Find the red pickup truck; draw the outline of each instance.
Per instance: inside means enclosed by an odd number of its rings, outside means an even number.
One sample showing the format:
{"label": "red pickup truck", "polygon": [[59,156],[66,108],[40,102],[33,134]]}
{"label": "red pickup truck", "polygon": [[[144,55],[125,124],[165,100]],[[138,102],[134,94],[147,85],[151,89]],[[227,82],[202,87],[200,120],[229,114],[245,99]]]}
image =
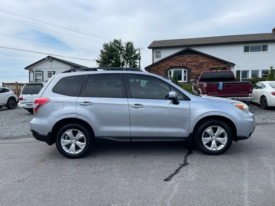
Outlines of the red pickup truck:
{"label": "red pickup truck", "polygon": [[228,98],[230,99],[242,101],[250,104],[252,99],[252,95],[253,87],[251,82],[244,82],[236,81],[235,77],[232,71],[218,70],[214,71],[206,71],[202,72],[197,75],[196,80],[192,79],[191,78],[191,82],[194,82],[192,86],[192,94],[199,96],[208,96]]}

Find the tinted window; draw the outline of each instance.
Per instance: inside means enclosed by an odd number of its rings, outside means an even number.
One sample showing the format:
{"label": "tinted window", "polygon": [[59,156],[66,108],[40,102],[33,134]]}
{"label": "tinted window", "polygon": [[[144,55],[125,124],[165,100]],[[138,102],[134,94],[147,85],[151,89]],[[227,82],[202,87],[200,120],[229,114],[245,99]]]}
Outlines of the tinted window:
{"label": "tinted window", "polygon": [[127,75],[127,80],[129,85],[132,98],[154,99],[163,99],[168,98],[167,94],[168,95],[170,91],[170,89],[169,85],[157,78],[144,75]]}
{"label": "tinted window", "polygon": [[208,73],[203,73],[200,81],[202,82],[211,81],[235,81],[233,74],[234,73],[228,72],[206,72]]}
{"label": "tinted window", "polygon": [[0,93],[4,93],[9,92],[9,90],[5,88],[0,88]]}
{"label": "tinted window", "polygon": [[275,83],[269,83],[272,88],[275,88]]}
{"label": "tinted window", "polygon": [[41,89],[42,89],[43,85],[44,84],[25,84],[25,85],[21,93],[22,94],[38,94]]}
{"label": "tinted window", "polygon": [[52,91],[55,93],[56,93],[68,96],[79,96],[80,91],[82,83],[84,80],[85,75],[79,75],[77,76],[65,77],[60,80],[59,81],[54,87]]}
{"label": "tinted window", "polygon": [[119,98],[120,96],[122,99],[123,95],[122,84],[120,74],[105,74],[101,75],[90,75],[87,80],[85,88],[87,97],[115,97]]}

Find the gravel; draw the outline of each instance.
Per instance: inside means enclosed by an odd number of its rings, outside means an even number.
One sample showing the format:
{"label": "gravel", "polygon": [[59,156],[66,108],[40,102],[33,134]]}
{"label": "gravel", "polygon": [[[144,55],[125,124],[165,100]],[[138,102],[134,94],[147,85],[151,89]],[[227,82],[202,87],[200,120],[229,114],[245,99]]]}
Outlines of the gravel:
{"label": "gravel", "polygon": [[251,104],[249,107],[251,114],[252,112],[255,116],[255,119],[256,125],[260,125],[275,124],[275,108],[273,107],[269,108],[266,110],[261,109],[261,107],[260,106],[255,104]]}
{"label": "gravel", "polygon": [[24,109],[20,108],[16,108],[11,110],[3,109],[0,110],[0,139],[4,139],[23,138],[32,136],[31,131],[30,133],[30,128],[29,124],[33,117],[33,114],[30,113]]}
{"label": "gravel", "polygon": [[[31,132],[30,131],[29,124],[33,117],[33,114],[30,113],[24,109],[20,108],[15,108],[17,109],[10,110],[4,109],[0,110],[0,139],[5,139],[24,138],[32,136]],[[251,104],[250,107],[250,111],[255,114],[255,120],[257,125],[260,125],[275,124],[275,108],[269,108],[268,110],[264,110],[259,107],[259,106],[255,104]]]}

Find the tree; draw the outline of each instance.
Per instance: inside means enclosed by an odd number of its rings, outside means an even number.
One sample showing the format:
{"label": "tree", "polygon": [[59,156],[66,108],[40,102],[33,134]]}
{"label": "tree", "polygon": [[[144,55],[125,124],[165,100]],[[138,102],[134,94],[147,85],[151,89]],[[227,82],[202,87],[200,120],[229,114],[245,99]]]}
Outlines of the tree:
{"label": "tree", "polygon": [[116,38],[113,42],[105,43],[103,44],[103,48],[104,49],[100,50],[100,54],[96,61],[99,67],[125,67],[138,68],[138,64],[137,63],[140,57],[140,54],[138,53],[138,49],[135,48],[133,42],[128,42],[122,43],[122,41],[120,40],[116,40]]}
{"label": "tree", "polygon": [[178,78],[175,71],[174,73],[173,71],[173,78],[175,82],[174,82],[177,86],[179,83],[178,82]]}
{"label": "tree", "polygon": [[221,66],[217,69],[219,70],[223,70],[223,68]]}
{"label": "tree", "polygon": [[268,75],[266,80],[271,81],[275,80],[274,71],[272,65],[270,68],[270,71]]}

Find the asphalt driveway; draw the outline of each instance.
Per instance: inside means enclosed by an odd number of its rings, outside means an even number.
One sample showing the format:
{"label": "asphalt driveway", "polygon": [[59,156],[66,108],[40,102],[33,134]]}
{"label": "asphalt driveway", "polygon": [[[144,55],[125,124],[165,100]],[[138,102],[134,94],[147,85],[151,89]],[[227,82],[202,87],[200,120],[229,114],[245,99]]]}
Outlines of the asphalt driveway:
{"label": "asphalt driveway", "polygon": [[1,158],[0,165],[0,193],[1,205],[110,205],[203,205],[275,205],[275,161],[274,157],[275,151],[275,127],[270,125],[259,125],[250,139],[234,143],[228,152],[220,156],[207,156],[196,150],[192,151],[188,150],[183,143],[142,143],[136,144],[114,143],[101,143],[97,145],[95,151],[91,152],[86,158],[73,160],[65,158],[58,153],[54,145],[50,147],[44,143],[36,141],[32,138],[25,138],[0,141],[0,154]]}

